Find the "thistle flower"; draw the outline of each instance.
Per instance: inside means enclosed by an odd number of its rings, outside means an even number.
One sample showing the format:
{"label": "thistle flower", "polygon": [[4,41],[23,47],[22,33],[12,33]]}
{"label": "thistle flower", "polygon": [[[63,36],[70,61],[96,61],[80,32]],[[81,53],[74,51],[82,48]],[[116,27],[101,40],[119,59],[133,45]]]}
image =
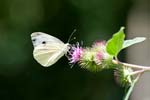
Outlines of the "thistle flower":
{"label": "thistle flower", "polygon": [[103,41],[98,41],[94,43],[90,49],[90,47],[86,48],[83,49],[82,57],[80,59],[80,66],[83,68],[87,69],[91,71],[99,71],[105,68],[109,68],[110,63],[112,59],[112,56],[111,56],[106,52],[105,47],[106,49],[105,42]]}
{"label": "thistle flower", "polygon": [[92,49],[94,48],[85,48],[84,50],[83,48],[83,53],[81,58],[80,61],[80,65],[81,67],[86,69],[90,71],[94,71],[95,72],[101,70],[101,68],[96,62],[96,56],[97,52]]}
{"label": "thistle flower", "polygon": [[113,56],[111,56],[106,52],[105,47],[106,49],[105,42],[103,41],[99,41],[95,42],[92,46],[93,47],[82,48],[81,45],[80,47],[78,42],[76,45],[71,45],[69,52],[69,57],[70,63],[74,64],[75,63],[79,62],[79,65],[83,68],[87,69],[91,71],[99,71],[105,68],[109,68],[110,62],[111,64],[112,57]]}
{"label": "thistle flower", "polygon": [[103,59],[107,59],[111,58],[112,60],[112,56],[107,53],[106,48],[106,42],[104,41],[96,41],[92,46],[97,52],[101,52],[103,55]]}
{"label": "thistle flower", "polygon": [[93,43],[92,47],[98,50],[102,50],[101,51],[105,50],[105,46],[106,42],[104,41],[97,41]]}
{"label": "thistle flower", "polygon": [[79,46],[79,43],[75,44],[77,45],[72,45],[70,49],[69,54],[70,58],[69,56],[70,63],[75,63],[79,61],[81,57],[83,52],[83,48]]}
{"label": "thistle flower", "polygon": [[103,53],[104,52],[99,51],[97,52],[96,53],[94,59],[95,63],[98,65],[100,65],[102,61],[104,56]]}
{"label": "thistle flower", "polygon": [[117,83],[123,87],[127,87],[130,86],[133,81],[133,76],[129,73],[132,73],[134,71],[130,68],[122,65],[118,65],[118,66],[114,72],[115,79]]}

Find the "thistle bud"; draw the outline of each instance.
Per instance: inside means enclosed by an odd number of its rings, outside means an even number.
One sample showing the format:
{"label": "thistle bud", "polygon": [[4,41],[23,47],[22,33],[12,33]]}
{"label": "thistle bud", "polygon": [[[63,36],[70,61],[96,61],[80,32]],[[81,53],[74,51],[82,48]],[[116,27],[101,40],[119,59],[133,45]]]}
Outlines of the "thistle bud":
{"label": "thistle bud", "polygon": [[133,81],[133,76],[129,73],[132,73],[134,71],[130,68],[125,66],[119,65],[118,66],[114,72],[115,79],[118,84],[123,87],[127,87],[131,85]]}

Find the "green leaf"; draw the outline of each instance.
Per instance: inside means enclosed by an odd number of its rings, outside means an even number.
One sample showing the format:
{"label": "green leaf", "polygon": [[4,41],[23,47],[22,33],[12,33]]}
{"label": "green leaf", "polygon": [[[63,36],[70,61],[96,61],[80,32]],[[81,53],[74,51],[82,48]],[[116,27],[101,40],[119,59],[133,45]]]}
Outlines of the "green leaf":
{"label": "green leaf", "polygon": [[136,38],[128,40],[125,40],[123,44],[123,49],[137,43],[143,42],[143,41],[147,39],[144,37],[136,37]]}
{"label": "green leaf", "polygon": [[109,54],[116,57],[120,51],[122,49],[125,36],[123,29],[124,31],[124,27],[121,27],[119,31],[113,35],[113,37],[109,40],[108,41],[106,45],[106,49]]}

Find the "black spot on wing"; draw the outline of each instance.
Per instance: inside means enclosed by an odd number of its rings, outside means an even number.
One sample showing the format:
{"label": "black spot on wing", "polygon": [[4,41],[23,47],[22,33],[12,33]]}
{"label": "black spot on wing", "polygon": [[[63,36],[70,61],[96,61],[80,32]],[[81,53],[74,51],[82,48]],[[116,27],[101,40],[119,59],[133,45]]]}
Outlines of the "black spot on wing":
{"label": "black spot on wing", "polygon": [[46,41],[43,41],[42,44],[46,44]]}
{"label": "black spot on wing", "polygon": [[36,41],[35,37],[33,40],[32,38],[32,42],[35,42]]}

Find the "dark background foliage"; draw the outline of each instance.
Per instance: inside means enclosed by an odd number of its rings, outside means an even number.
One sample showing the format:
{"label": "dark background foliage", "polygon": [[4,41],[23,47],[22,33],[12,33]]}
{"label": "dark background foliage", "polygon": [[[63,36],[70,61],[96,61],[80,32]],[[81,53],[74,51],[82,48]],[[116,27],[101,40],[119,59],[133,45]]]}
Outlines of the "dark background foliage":
{"label": "dark background foliage", "polygon": [[34,60],[32,54],[33,48],[30,37],[30,33],[37,31],[41,31],[55,36],[65,42],[73,30],[77,28],[77,32],[73,35],[78,38],[70,43],[75,43],[75,41],[83,42],[83,46],[90,46],[94,41],[98,40],[102,40],[109,39],[114,32],[118,31],[121,26],[125,26],[126,18],[128,14],[129,9],[132,4],[130,0],[0,0],[0,100],[121,100],[124,93],[124,89],[120,87],[115,83],[113,75],[113,71],[107,70],[100,72],[96,73],[92,73],[85,70],[76,65],[72,68],[69,67],[68,61],[65,57],[61,58],[57,63],[52,66],[48,68],[44,68]]}

